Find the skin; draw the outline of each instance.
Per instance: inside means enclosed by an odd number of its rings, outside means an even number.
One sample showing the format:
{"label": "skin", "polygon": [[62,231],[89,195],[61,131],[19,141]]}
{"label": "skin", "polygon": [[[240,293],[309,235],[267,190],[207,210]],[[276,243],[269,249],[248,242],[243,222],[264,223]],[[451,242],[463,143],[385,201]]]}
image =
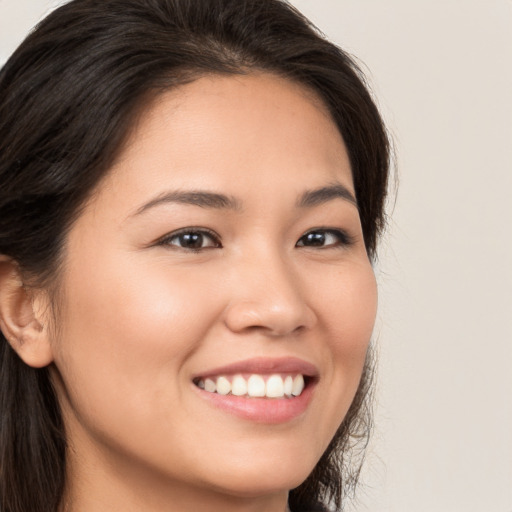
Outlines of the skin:
{"label": "skin", "polygon": [[[365,249],[357,206],[347,198],[334,197],[309,207],[296,206],[299,198],[307,191],[338,183],[354,194],[350,166],[343,140],[320,100],[300,86],[271,75],[255,74],[244,76],[206,77],[157,97],[144,112],[115,164],[96,190],[69,233],[61,276],[57,336],[47,335],[54,380],[62,407],[70,447],[65,510],[85,512],[112,511],[285,511],[288,491],[306,478],[326,448],[349,407],[358,386],[375,317],[377,299],[374,274]],[[307,410],[294,420],[273,426],[243,419],[209,405],[199,396],[191,377],[208,369],[260,356],[271,357],[296,356],[317,366],[318,382]],[[170,201],[143,207],[169,190],[217,192],[235,198],[238,208],[217,208]],[[179,245],[179,238],[165,235],[190,227],[212,230],[218,240],[208,239],[198,252]],[[351,243],[330,232],[323,246],[296,245],[314,227],[347,232]]]}

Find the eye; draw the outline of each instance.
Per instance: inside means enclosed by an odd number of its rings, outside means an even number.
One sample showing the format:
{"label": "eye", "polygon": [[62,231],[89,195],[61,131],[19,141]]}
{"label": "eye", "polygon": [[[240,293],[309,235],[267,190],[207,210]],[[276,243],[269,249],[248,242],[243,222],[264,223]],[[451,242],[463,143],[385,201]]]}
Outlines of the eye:
{"label": "eye", "polygon": [[332,229],[322,229],[318,228],[310,231],[305,234],[297,241],[296,246],[299,247],[317,247],[321,248],[344,247],[351,245],[353,241],[350,235],[342,230]]}
{"label": "eye", "polygon": [[196,252],[205,249],[216,248],[220,248],[221,244],[217,235],[208,230],[200,229],[188,228],[169,234],[159,241],[159,245],[171,246]]}

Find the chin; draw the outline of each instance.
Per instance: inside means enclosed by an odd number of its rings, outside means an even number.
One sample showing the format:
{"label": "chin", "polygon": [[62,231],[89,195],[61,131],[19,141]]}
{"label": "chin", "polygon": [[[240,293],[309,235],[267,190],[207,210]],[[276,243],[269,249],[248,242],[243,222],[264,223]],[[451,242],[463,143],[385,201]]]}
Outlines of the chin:
{"label": "chin", "polygon": [[299,486],[308,476],[310,472],[306,471],[302,472],[295,472],[293,475],[287,474],[276,475],[273,471],[266,474],[259,473],[247,475],[246,473],[238,475],[230,474],[228,478],[231,480],[227,487],[225,482],[220,485],[215,485],[216,490],[220,491],[224,494],[228,494],[240,498],[254,498],[287,492]]}
{"label": "chin", "polygon": [[316,460],[309,460],[306,454],[298,452],[292,455],[284,454],[277,459],[275,455],[264,459],[260,455],[253,458],[249,455],[243,462],[233,465],[228,464],[216,472],[214,486],[223,489],[233,496],[244,497],[254,497],[288,491],[298,486],[304,482],[316,465]]}

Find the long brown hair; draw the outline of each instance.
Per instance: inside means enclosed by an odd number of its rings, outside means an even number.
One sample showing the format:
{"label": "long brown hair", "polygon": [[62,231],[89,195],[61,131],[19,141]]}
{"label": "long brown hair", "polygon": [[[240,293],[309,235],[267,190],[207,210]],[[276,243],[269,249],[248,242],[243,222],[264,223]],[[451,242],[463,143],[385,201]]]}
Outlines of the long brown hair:
{"label": "long brown hair", "polygon": [[[242,74],[256,69],[278,74],[314,90],[327,106],[342,135],[348,151],[366,247],[370,258],[374,258],[378,237],[384,225],[383,208],[388,177],[389,147],[385,128],[358,67],[346,53],[325,39],[298,11],[282,0],[74,0],[51,13],[26,39],[0,71],[0,252],[16,261],[23,273],[39,286],[50,288],[56,282],[65,235],[90,192],[109,168],[145,98],[207,74]],[[0,332],[0,512],[57,512],[65,480],[66,442],[58,404],[47,370],[30,368],[22,362]],[[368,399],[372,372],[370,356],[355,400],[331,444],[307,480],[290,494],[290,505],[294,511],[312,510],[326,504],[341,509],[344,497],[357,479],[370,425]]]}

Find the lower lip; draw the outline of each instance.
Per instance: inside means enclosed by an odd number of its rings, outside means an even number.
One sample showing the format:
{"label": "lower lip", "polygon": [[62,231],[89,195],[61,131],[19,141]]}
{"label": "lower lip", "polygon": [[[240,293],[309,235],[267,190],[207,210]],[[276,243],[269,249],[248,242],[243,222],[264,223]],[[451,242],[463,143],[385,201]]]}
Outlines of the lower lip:
{"label": "lower lip", "polygon": [[244,397],[207,392],[195,386],[201,397],[217,408],[247,420],[258,423],[273,424],[286,423],[302,415],[306,410],[311,400],[316,382],[309,382],[299,397],[285,398],[258,398]]}

